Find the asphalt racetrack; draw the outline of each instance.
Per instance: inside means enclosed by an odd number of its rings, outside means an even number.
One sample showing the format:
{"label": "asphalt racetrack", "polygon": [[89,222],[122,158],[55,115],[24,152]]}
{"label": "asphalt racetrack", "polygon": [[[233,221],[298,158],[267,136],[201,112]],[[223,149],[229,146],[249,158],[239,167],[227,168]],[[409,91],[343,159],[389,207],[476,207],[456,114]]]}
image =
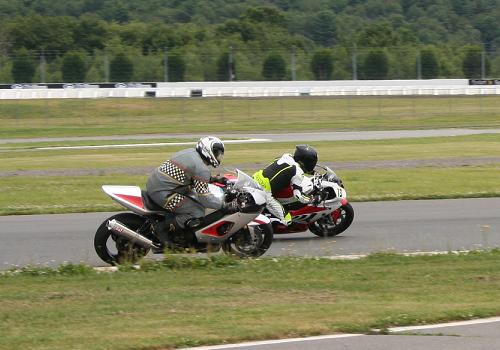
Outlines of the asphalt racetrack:
{"label": "asphalt racetrack", "polygon": [[[352,203],[355,210],[355,219],[350,228],[339,236],[331,238],[320,238],[308,232],[282,235],[276,235],[272,246],[265,256],[335,256],[369,254],[375,252],[403,252],[408,253],[484,249],[500,247],[500,198],[487,198],[483,199],[459,199]],[[97,257],[93,247],[93,236],[99,224],[114,213],[102,213],[8,216],[0,217],[0,270],[28,264],[37,264],[52,266],[67,262],[78,263],[82,262],[97,266],[106,265]]]}

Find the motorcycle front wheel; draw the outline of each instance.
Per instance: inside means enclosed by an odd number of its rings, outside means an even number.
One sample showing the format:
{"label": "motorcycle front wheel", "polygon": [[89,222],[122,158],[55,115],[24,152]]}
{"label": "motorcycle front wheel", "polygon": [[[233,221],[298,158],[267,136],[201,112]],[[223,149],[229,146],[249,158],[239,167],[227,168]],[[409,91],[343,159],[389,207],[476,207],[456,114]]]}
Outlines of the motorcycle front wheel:
{"label": "motorcycle front wheel", "polygon": [[332,237],[338,235],[346,230],[351,224],[354,218],[354,210],[350,203],[347,203],[335,211],[329,216],[324,217],[316,221],[309,224],[309,230],[314,234],[321,237]]}
{"label": "motorcycle front wheel", "polygon": [[107,222],[111,220],[115,219],[134,231],[138,231],[146,224],[146,220],[142,217],[132,213],[120,213],[105,220],[99,227],[96,232],[94,239],[94,245],[97,255],[105,262],[111,265],[118,265],[128,263],[136,263],[143,257],[148,254],[149,249],[145,248],[133,243],[127,239],[114,233],[107,228]]}
{"label": "motorcycle front wheel", "polygon": [[225,253],[237,256],[243,258],[258,257],[265,253],[269,248],[273,239],[273,230],[271,224],[265,224],[257,226],[249,226],[241,229],[222,243],[222,249]]}

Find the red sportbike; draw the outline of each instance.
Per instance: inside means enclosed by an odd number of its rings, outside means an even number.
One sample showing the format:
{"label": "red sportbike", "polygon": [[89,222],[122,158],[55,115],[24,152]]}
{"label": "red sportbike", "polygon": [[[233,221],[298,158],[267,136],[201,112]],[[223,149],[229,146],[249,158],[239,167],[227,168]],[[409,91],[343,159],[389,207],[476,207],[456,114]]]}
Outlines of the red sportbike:
{"label": "red sportbike", "polygon": [[277,218],[272,215],[272,208],[268,206],[263,213],[270,217],[275,234],[284,234],[310,231],[317,236],[326,237],[332,237],[338,235],[346,230],[352,224],[354,217],[354,210],[347,198],[347,193],[341,180],[331,168],[324,166],[317,166],[323,172],[316,172],[312,177],[308,178],[312,183],[313,191],[308,194],[312,197],[320,198],[319,201],[306,204],[301,203],[294,200],[291,186],[277,194],[275,197],[292,216],[292,221],[290,225],[285,225]]}

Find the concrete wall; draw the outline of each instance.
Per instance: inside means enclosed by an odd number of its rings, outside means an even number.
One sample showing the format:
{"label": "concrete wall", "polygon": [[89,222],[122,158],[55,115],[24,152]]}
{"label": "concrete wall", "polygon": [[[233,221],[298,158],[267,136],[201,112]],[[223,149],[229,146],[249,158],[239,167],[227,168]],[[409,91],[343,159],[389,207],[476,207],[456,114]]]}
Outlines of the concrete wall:
{"label": "concrete wall", "polygon": [[500,85],[469,85],[468,79],[435,79],[433,80],[388,80],[324,81],[278,81],[274,82],[260,81],[214,82],[190,82],[168,83],[156,83],[156,87],[101,88],[96,87],[49,89],[45,88],[26,88],[0,89],[0,99],[31,99],[54,98],[106,98],[111,97],[136,98],[149,96],[162,97],[192,97],[198,95],[205,97],[269,97],[292,96],[392,96],[419,95],[481,95],[500,94]]}

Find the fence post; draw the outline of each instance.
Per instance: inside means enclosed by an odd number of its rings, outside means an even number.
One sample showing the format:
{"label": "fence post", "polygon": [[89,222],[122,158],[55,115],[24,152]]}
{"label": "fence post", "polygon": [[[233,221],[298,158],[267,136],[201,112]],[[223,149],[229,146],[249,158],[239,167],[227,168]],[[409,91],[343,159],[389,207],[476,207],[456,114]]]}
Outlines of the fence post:
{"label": "fence post", "polygon": [[110,78],[110,71],[108,54],[109,53],[105,52],[104,57],[104,68],[105,82],[109,82]]}
{"label": "fence post", "polygon": [[481,52],[481,79],[485,79],[486,74],[485,70],[486,66],[485,62],[486,58],[484,48]]}
{"label": "fence post", "polygon": [[353,47],[352,60],[352,80],[357,80],[357,48],[355,43]]}
{"label": "fence post", "polygon": [[233,81],[233,47],[231,46],[230,45],[229,50],[228,64],[229,74],[229,81]]}
{"label": "fence post", "polygon": [[46,83],[46,62],[43,48],[41,51],[40,58],[40,77],[41,83]]}
{"label": "fence post", "polygon": [[422,72],[421,59],[421,55],[420,50],[417,54],[417,79],[421,80],[422,78]]}
{"label": "fence post", "polygon": [[168,82],[169,81],[168,66],[168,49],[166,46],[164,49],[164,82]]}

